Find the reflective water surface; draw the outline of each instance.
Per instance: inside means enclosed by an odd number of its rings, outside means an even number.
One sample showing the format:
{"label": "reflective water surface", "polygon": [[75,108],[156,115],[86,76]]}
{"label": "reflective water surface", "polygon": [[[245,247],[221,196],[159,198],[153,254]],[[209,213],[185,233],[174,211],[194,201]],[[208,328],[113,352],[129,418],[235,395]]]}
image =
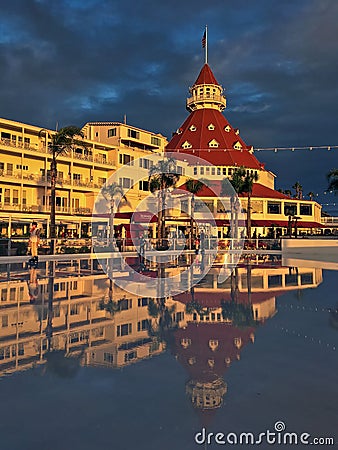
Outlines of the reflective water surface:
{"label": "reflective water surface", "polygon": [[[216,266],[203,276],[195,270],[182,271],[168,264],[160,269],[162,279],[176,269],[182,288],[168,292],[164,286],[157,286],[158,272],[142,274],[153,279],[154,297],[143,286],[143,279],[116,269],[114,277],[123,277],[125,285],[133,284],[132,294],[110,280],[99,265],[84,261],[79,262],[63,261],[26,270],[18,265],[0,267],[0,390],[1,396],[0,429],[1,449],[149,449],[170,449],[219,448],[215,440],[203,441],[203,429],[215,433],[234,433],[275,431],[275,422],[283,422],[287,431],[319,437],[333,436],[337,444],[338,404],[338,357],[337,272],[311,268],[282,266],[281,258],[271,256],[264,258],[244,259],[225,276],[219,277],[221,269]],[[188,277],[198,280],[195,286]],[[260,448],[271,448],[266,442]]]}

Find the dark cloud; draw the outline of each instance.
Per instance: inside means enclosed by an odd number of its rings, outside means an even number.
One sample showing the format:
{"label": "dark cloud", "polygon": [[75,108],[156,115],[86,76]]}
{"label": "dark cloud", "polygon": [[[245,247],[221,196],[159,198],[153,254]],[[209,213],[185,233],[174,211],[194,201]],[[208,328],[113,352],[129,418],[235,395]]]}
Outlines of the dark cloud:
{"label": "dark cloud", "polygon": [[[2,67],[0,74],[0,116],[47,127],[72,123],[80,125],[90,120],[122,120],[125,113],[129,123],[170,136],[186,117],[185,99],[203,64],[201,40],[205,23],[209,25],[209,62],[217,79],[226,90],[228,105],[225,115],[234,126],[239,127],[243,138],[256,147],[296,146],[337,144],[338,88],[338,60],[336,56],[338,4],[337,0],[298,0],[282,2],[278,0],[261,0],[257,2],[215,0],[206,4],[203,0],[159,2],[145,0],[120,2],[107,0],[61,0],[55,3],[44,0],[13,0],[2,4],[0,44]],[[335,153],[308,152],[258,155],[279,176],[278,184],[285,188],[298,179],[309,190],[323,191],[326,187],[325,174],[335,163]]]}

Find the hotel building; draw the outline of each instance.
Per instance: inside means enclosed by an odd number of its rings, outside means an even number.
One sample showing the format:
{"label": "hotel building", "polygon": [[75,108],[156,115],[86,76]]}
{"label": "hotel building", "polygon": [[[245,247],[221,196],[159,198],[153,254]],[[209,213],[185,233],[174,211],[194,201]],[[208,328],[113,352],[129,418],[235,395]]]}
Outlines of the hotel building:
{"label": "hotel building", "polygon": [[[72,151],[57,158],[56,213],[57,237],[90,237],[92,233],[91,226],[91,217],[96,198],[105,182],[120,168],[126,165],[134,166],[134,161],[139,160],[129,175],[117,179],[126,193],[128,201],[115,216],[115,225],[129,222],[138,204],[149,194],[147,178],[149,167],[153,164],[148,157],[156,154],[160,156],[164,151],[174,153],[176,159],[180,161],[181,173],[185,174],[178,183],[181,190],[186,191],[186,176],[197,179],[207,178],[209,182],[196,196],[206,205],[215,219],[217,229],[208,230],[220,238],[226,237],[229,231],[229,214],[220,201],[223,178],[231,179],[235,169],[243,166],[247,172],[257,175],[258,181],[254,183],[251,199],[252,234],[273,237],[288,234],[289,218],[297,218],[296,226],[303,232],[318,233],[321,227],[321,205],[314,201],[292,198],[275,190],[275,175],[256,158],[253,147],[247,145],[241,137],[238,128],[234,128],[221,113],[226,107],[226,98],[209,65],[205,64],[192,87],[186,105],[190,115],[177,130],[168,144],[164,136],[147,131],[119,122],[88,122],[83,127],[84,139],[80,139]],[[50,192],[50,171],[51,155],[48,148],[50,137],[55,131],[0,118],[0,237],[16,237],[27,236],[30,222],[35,219],[43,227],[45,237],[49,234]],[[174,215],[168,210],[167,217],[173,224],[187,230],[190,224],[186,207],[187,199],[176,200]],[[245,213],[247,207],[247,194],[241,194],[241,206]],[[200,158],[199,164],[189,163],[189,155]],[[137,170],[145,172],[141,182]],[[204,218],[196,211],[196,220]],[[155,236],[155,222],[152,226],[152,235]]]}
{"label": "hotel building", "polygon": [[[101,188],[109,178],[118,168],[139,158],[163,151],[167,141],[163,136],[118,122],[106,122],[94,123],[84,124],[83,130],[85,138],[79,141],[72,151],[57,158],[56,210],[57,236],[82,237],[90,236],[91,218],[94,202]],[[45,230],[45,235],[48,235],[50,204],[50,171],[51,155],[48,148],[50,137],[54,132],[34,126],[0,118],[0,229],[1,237],[14,237],[27,236],[30,222],[35,219]],[[128,204],[124,211],[131,211],[144,192],[143,186],[133,183],[133,179],[123,178],[120,182],[124,189],[128,189]]]}

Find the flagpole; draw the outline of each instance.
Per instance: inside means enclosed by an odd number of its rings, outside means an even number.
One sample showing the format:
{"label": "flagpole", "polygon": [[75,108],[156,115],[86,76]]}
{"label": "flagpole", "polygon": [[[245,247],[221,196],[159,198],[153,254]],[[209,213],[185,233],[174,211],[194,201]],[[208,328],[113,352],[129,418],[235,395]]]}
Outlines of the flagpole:
{"label": "flagpole", "polygon": [[207,65],[208,61],[208,33],[207,26],[206,24],[205,31],[206,40],[205,45],[205,62]]}

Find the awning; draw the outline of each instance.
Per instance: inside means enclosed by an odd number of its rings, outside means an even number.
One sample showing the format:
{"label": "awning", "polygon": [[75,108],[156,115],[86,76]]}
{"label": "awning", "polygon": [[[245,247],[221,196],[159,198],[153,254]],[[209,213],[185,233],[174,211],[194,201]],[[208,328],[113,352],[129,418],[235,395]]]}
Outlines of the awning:
{"label": "awning", "polygon": [[132,216],[132,218],[133,222],[138,223],[146,223],[144,224],[150,223],[157,222],[157,216],[152,213],[148,211],[135,211]]}
{"label": "awning", "polygon": [[[254,227],[283,227],[287,228],[289,226],[289,222],[288,221],[278,220],[252,220],[251,225]],[[301,221],[297,221],[297,228],[322,228],[325,226],[320,223],[314,222]],[[294,229],[295,222],[296,221],[292,220],[292,226]]]}

